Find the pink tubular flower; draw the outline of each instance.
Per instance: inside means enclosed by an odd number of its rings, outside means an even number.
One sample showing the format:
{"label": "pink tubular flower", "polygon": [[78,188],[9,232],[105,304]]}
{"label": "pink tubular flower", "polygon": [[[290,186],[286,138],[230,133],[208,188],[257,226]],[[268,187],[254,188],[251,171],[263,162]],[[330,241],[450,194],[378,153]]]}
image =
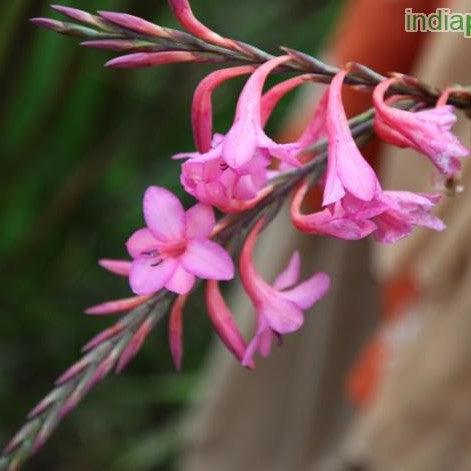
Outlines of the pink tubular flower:
{"label": "pink tubular flower", "polygon": [[416,194],[407,192],[383,191],[373,170],[361,155],[351,134],[341,100],[340,91],[346,72],[341,70],[334,78],[328,92],[328,101],[322,100],[317,113],[317,123],[321,122],[322,114],[325,113],[325,124],[328,141],[328,160],[323,199],[323,208],[319,211],[304,215],[301,210],[303,201],[308,188],[307,182],[302,183],[296,192],[291,205],[291,213],[293,224],[300,230],[307,233],[326,235],[351,240],[361,239],[371,234],[380,242],[392,243],[410,234],[416,225],[424,226],[437,230],[443,230],[444,224],[430,212],[441,196],[434,194]]}
{"label": "pink tubular flower", "polygon": [[234,275],[234,267],[231,257],[222,247],[209,239],[215,223],[214,213],[211,207],[201,204],[197,204],[185,212],[179,200],[168,190],[158,187],[151,187],[145,192],[143,206],[147,227],[135,232],[127,242],[127,249],[133,260],[130,271],[129,279],[132,290],[139,295],[153,294],[164,287],[169,290],[179,294],[186,294],[193,288],[196,276],[203,279],[231,280]]}
{"label": "pink tubular flower", "polygon": [[301,231],[307,233],[312,234],[325,235],[347,240],[358,240],[366,237],[371,234],[377,229],[377,225],[370,219],[385,210],[385,205],[380,202],[375,201],[369,202],[363,202],[351,196],[347,196],[336,202],[327,206],[319,211],[308,214],[303,214],[301,210],[305,195],[309,188],[308,182],[304,181],[295,193],[291,205],[291,216],[294,226]]}
{"label": "pink tubular flower", "polygon": [[245,165],[237,169],[230,168],[220,155],[220,145],[225,136],[218,134],[213,135],[212,126],[212,94],[215,88],[219,86],[224,82],[235,77],[252,72],[256,69],[252,66],[242,66],[218,70],[210,74],[201,81],[194,94],[192,109],[192,123],[195,142],[198,149],[201,153],[188,153],[178,154],[173,158],[190,157],[182,166],[181,182],[186,191],[203,203],[213,205],[225,212],[231,212],[239,210],[244,206],[243,202],[250,200],[256,197],[260,189],[265,185],[267,178],[267,168],[270,163],[270,158],[259,153],[255,156]]}
{"label": "pink tubular flower", "polygon": [[[203,203],[213,205],[225,212],[236,212],[242,210],[259,196],[267,181],[268,175],[267,169],[271,162],[271,153],[286,157],[285,166],[300,165],[294,157],[306,141],[305,137],[297,143],[282,145],[275,144],[264,134],[263,127],[279,100],[289,91],[305,82],[311,77],[308,73],[280,83],[261,96],[263,84],[258,82],[258,91],[251,106],[257,101],[256,108],[236,119],[233,126],[226,136],[219,134],[213,136],[211,95],[215,88],[227,80],[254,71],[254,66],[243,66],[219,70],[207,76],[198,86],[194,95],[192,110],[192,122],[195,141],[199,152],[178,154],[173,158],[189,158],[182,166],[181,182],[186,191]],[[248,159],[241,165],[235,167],[227,162],[223,157],[224,146],[227,139],[234,141],[237,137],[236,120],[246,119],[252,124],[256,122],[255,136],[249,132],[238,136],[239,141],[260,137],[267,144],[268,148],[260,147],[250,148],[247,152]],[[249,86],[249,82],[259,75],[261,66],[253,75],[244,88],[253,90],[254,84]],[[279,150],[273,152],[273,147]],[[268,72],[264,71],[265,78]],[[258,113],[255,119],[254,112]]]}
{"label": "pink tubular flower", "polygon": [[[439,102],[435,108],[416,112],[412,112],[391,107],[385,102],[384,95],[391,85],[401,81],[401,77],[394,77],[380,83],[375,89],[373,95],[373,101],[379,118],[382,122],[376,126],[376,130],[381,138],[396,145],[398,141],[402,140],[403,146],[407,145],[428,156],[439,171],[449,177],[454,177],[461,170],[461,163],[460,159],[469,155],[469,151],[451,131],[457,119],[453,111],[453,107]],[[391,131],[385,131],[385,124],[389,127]],[[390,138],[393,133],[393,139]]]}
{"label": "pink tubular flower", "polygon": [[[265,134],[262,125],[262,114],[261,105],[263,86],[267,77],[272,70],[290,59],[290,56],[281,56],[268,61],[257,68],[245,85],[239,97],[234,121],[229,131],[217,143],[214,147],[207,152],[201,154],[195,153],[186,155],[192,158],[221,157],[228,166],[234,169],[238,169],[248,163],[255,156],[261,154],[267,158],[274,156],[295,166],[300,165],[295,156],[300,146],[296,144],[277,144]],[[215,72],[210,79],[204,82],[204,86],[211,87],[218,77]],[[194,110],[193,115],[198,114],[198,110]],[[202,124],[194,124],[194,129]],[[200,87],[199,93],[203,93]],[[204,141],[208,143],[208,137]],[[185,155],[181,153],[180,157]]]}
{"label": "pink tubular flower", "polygon": [[[215,206],[225,212],[232,212],[244,208],[242,202],[255,199],[267,181],[267,171],[270,161],[267,157],[261,154],[257,154],[245,165],[236,169],[230,167],[217,155],[213,156],[208,153],[206,155],[188,160],[182,165],[181,182],[185,190],[196,198],[202,203]],[[215,135],[216,143],[219,136]]]}
{"label": "pink tubular flower", "polygon": [[372,202],[364,202],[349,195],[341,200],[318,211],[308,214],[303,214],[301,210],[303,200],[309,186],[305,181],[295,193],[291,205],[291,215],[294,226],[303,232],[313,234],[326,235],[348,240],[359,240],[372,234],[375,240],[382,243],[393,243],[409,235],[417,225],[440,231],[446,228],[444,223],[430,212],[440,200],[441,194],[417,194],[409,192],[395,191],[388,191],[380,192]]}
{"label": "pink tubular flower", "polygon": [[328,100],[325,123],[328,140],[328,161],[323,202],[324,206],[338,201],[348,193],[363,201],[372,201],[380,188],[375,172],[362,156],[351,134],[341,97],[342,84],[347,73],[347,70],[341,70],[333,79],[328,91]]}
{"label": "pink tubular flower", "polygon": [[290,60],[290,56],[282,56],[270,60],[261,65],[250,77],[240,95],[237,105],[234,123],[221,143],[221,156],[228,165],[233,168],[238,168],[249,162],[260,150],[267,156],[271,155],[294,166],[300,166],[295,156],[299,149],[298,145],[288,144],[277,144],[266,135],[262,127],[261,116],[261,103],[264,84],[269,74],[277,67]]}
{"label": "pink tubular flower", "polygon": [[243,360],[243,364],[251,363],[254,353],[258,351],[264,356],[269,354],[273,338],[296,331],[301,327],[304,321],[303,311],[309,309],[326,294],[330,285],[330,277],[324,273],[316,273],[305,281],[295,286],[299,279],[300,269],[300,257],[296,251],[287,267],[276,279],[272,286],[265,282],[255,268],[253,261],[253,252],[257,238],[265,222],[261,219],[255,226],[247,238],[241,253],[240,262],[240,274],[242,283],[257,312],[257,323],[255,336],[248,346]]}
{"label": "pink tubular flower", "polygon": [[416,226],[423,226],[440,232],[446,228],[445,223],[431,213],[431,211],[441,198],[440,194],[415,193],[400,191],[386,191],[382,193],[381,200],[387,206],[386,210],[376,217],[372,219],[378,227],[373,236],[378,242],[387,243],[394,243],[410,234]]}

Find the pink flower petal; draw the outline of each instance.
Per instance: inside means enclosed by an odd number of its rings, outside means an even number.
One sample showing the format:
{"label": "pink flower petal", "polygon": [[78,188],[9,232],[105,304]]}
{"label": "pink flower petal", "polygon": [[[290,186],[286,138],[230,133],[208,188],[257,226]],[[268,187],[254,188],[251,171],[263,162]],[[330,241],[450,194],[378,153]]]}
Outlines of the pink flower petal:
{"label": "pink flower petal", "polygon": [[241,118],[236,118],[233,125],[226,135],[222,145],[222,156],[224,160],[231,168],[236,169],[244,165],[251,160],[256,152],[258,144],[257,133],[256,131],[257,127],[256,122],[248,115]]}
{"label": "pink flower petal", "polygon": [[186,239],[197,237],[204,238],[208,238],[211,234],[215,224],[215,217],[213,207],[199,203],[186,211]]}
{"label": "pink flower petal", "polygon": [[373,95],[373,100],[377,114],[387,126],[403,137],[404,143],[409,142],[411,147],[428,156],[432,162],[442,174],[452,177],[460,171],[461,165],[460,159],[469,155],[469,151],[450,130],[457,119],[453,111],[453,106],[441,104],[446,101],[448,92],[445,91],[444,95],[435,108],[416,112],[398,109],[388,105],[384,98],[386,91],[401,78],[394,77],[380,83],[375,89]]}
{"label": "pink flower petal", "polygon": [[282,290],[290,287],[294,285],[299,280],[301,265],[301,259],[298,251],[296,250],[293,254],[288,264],[284,270],[277,276],[273,284],[273,287],[278,290]]}
{"label": "pink flower petal", "polygon": [[409,192],[393,191],[383,192],[382,198],[389,206],[390,208],[374,219],[379,229],[374,234],[375,240],[384,243],[394,243],[410,234],[416,226],[423,226],[440,232],[446,228],[445,223],[431,213],[432,209],[439,200],[441,195],[437,194],[417,194]]}
{"label": "pink flower petal", "polygon": [[343,81],[348,71],[342,69],[333,79],[329,88],[329,99],[326,118],[326,128],[329,142],[328,157],[328,165],[326,177],[326,187],[324,193],[323,206],[331,204],[343,197],[344,189],[360,199],[366,201],[372,200],[380,187],[375,172],[362,156],[352,136],[342,102],[341,93]]}
{"label": "pink flower petal", "polygon": [[192,273],[200,278],[218,280],[231,280],[234,276],[234,265],[230,256],[224,248],[212,241],[205,239],[193,239],[188,242],[186,251],[180,259],[182,265],[188,272]]}
{"label": "pink flower petal", "polygon": [[377,135],[383,140],[388,143],[401,148],[413,147],[413,143],[405,137],[400,133],[386,124],[383,119],[379,114],[376,114],[374,121],[374,130]]}
{"label": "pink flower petal", "polygon": [[325,296],[330,287],[330,277],[325,273],[319,273],[315,274],[307,280],[288,291],[283,291],[283,296],[297,305],[300,309],[305,310],[310,308],[318,301]]}
{"label": "pink flower petal", "polygon": [[234,123],[224,139],[222,150],[222,158],[233,168],[239,168],[253,158],[257,146],[259,130],[261,129],[261,103],[263,87],[267,77],[278,66],[290,60],[290,56],[280,56],[264,63],[252,74],[241,92],[237,105]]}
{"label": "pink flower petal", "polygon": [[129,279],[130,285],[133,292],[139,295],[146,295],[153,294],[163,288],[173,275],[178,265],[178,261],[173,258],[167,258],[157,265],[155,265],[155,261],[151,257],[147,258],[136,258],[132,263]]}
{"label": "pink flower petal", "polygon": [[184,295],[190,292],[193,287],[195,283],[195,276],[187,271],[179,265],[176,269],[173,275],[170,279],[165,285],[165,288],[180,295]]}
{"label": "pink flower petal", "polygon": [[162,243],[154,237],[151,231],[147,228],[142,228],[133,233],[126,243],[126,247],[131,257],[136,258],[140,257],[146,253],[150,253],[157,250],[161,247]]}
{"label": "pink flower petal", "polygon": [[264,303],[259,306],[260,313],[266,320],[271,329],[280,334],[287,334],[297,331],[302,325],[304,321],[304,316],[303,312],[296,304],[285,298],[280,293],[273,290],[273,295],[266,298]]}
{"label": "pink flower petal", "polygon": [[172,193],[164,188],[152,186],[146,190],[143,203],[145,220],[148,227],[156,238],[163,241],[176,241],[184,238],[185,232],[185,211],[178,198]]}
{"label": "pink flower petal", "polygon": [[253,338],[248,345],[245,352],[242,362],[241,362],[243,366],[247,366],[253,363],[253,358],[254,354],[258,351],[265,357],[269,355],[273,338],[273,333],[269,327],[265,319],[260,315],[257,322],[257,329],[255,334]]}
{"label": "pink flower petal", "polygon": [[[377,229],[377,225],[369,219],[365,219],[365,215],[361,213],[358,214],[346,212],[342,206],[343,200],[320,211],[309,214],[302,214],[301,209],[303,200],[308,188],[307,182],[304,182],[295,193],[291,206],[291,216],[293,224],[297,229],[304,233],[326,235],[348,240],[358,240],[366,237]],[[377,215],[376,206],[376,202],[373,215]]]}

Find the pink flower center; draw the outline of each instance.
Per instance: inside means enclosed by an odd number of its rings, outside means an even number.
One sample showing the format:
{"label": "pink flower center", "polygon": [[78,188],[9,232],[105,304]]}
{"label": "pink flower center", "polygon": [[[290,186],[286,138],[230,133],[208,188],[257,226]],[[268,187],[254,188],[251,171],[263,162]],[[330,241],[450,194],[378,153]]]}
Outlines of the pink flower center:
{"label": "pink flower center", "polygon": [[154,249],[156,250],[142,252],[143,256],[149,257],[154,259],[152,265],[155,266],[159,265],[164,260],[168,258],[178,258],[183,255],[186,250],[186,242],[187,241],[183,240],[176,243],[173,243],[159,249]]}

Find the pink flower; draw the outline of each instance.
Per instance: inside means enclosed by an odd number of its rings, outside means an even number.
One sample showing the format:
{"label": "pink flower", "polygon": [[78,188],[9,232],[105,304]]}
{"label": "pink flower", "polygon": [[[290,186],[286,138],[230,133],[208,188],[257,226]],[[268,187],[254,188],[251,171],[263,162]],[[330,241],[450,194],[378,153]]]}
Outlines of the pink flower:
{"label": "pink flower", "polygon": [[363,201],[371,201],[381,189],[374,171],[361,154],[351,134],[341,97],[342,84],[347,73],[347,70],[341,70],[333,79],[328,90],[328,99],[325,122],[326,131],[328,139],[328,160],[323,201],[324,206],[338,201],[348,193]]}
{"label": "pink flower", "polygon": [[[194,94],[192,110],[192,122],[195,141],[199,152],[177,154],[174,158],[189,158],[182,166],[181,182],[186,191],[203,203],[213,205],[225,212],[236,212],[245,208],[250,201],[255,200],[266,184],[268,176],[267,169],[271,162],[271,151],[263,147],[250,147],[243,163],[236,166],[231,165],[224,158],[224,149],[231,153],[231,146],[224,148],[227,139],[231,142],[235,139],[242,120],[245,119],[256,126],[251,133],[239,136],[240,142],[246,139],[261,138],[271,150],[277,149],[274,153],[284,156],[293,165],[300,165],[294,156],[300,146],[296,144],[286,146],[276,144],[267,137],[262,128],[276,104],[291,89],[307,80],[308,74],[283,82],[275,87],[262,98],[263,83],[269,71],[277,65],[272,63],[268,68],[264,66],[259,67],[243,89],[250,91],[250,97],[243,98],[244,90],[238,104],[239,115],[236,119],[233,126],[226,136],[219,134],[212,135],[212,106],[211,99],[214,89],[227,80],[254,71],[254,66],[234,67],[215,71],[202,80]],[[289,148],[292,153],[284,153]],[[258,102],[254,110],[253,103]],[[259,79],[254,83],[254,77]]]}
{"label": "pink flower", "polygon": [[387,243],[394,243],[403,238],[411,234],[413,230],[416,226],[423,226],[440,232],[446,228],[445,223],[431,213],[431,211],[441,198],[440,194],[415,193],[400,191],[386,191],[382,193],[381,200],[388,208],[377,216],[372,219],[377,227],[373,235],[378,242]]}
{"label": "pink flower", "polygon": [[270,60],[261,65],[251,76],[244,87],[238,100],[234,122],[232,126],[221,143],[221,156],[228,165],[233,168],[238,168],[249,162],[257,153],[257,151],[264,153],[267,157],[271,155],[289,163],[294,166],[300,166],[295,156],[300,147],[296,144],[277,144],[266,135],[262,127],[261,118],[262,114],[261,105],[263,86],[270,72],[277,67],[290,60],[290,56],[282,56]]}
{"label": "pink flower", "polygon": [[[395,82],[400,82],[402,78],[394,77],[380,83],[375,89],[373,95],[373,100],[380,123],[376,125],[376,130],[381,138],[388,142],[395,144],[402,141],[403,146],[407,145],[428,156],[439,171],[446,176],[453,177],[460,171],[461,167],[460,159],[469,155],[469,151],[451,131],[457,119],[453,111],[453,106],[441,104],[441,99],[435,108],[416,112],[397,109],[387,105],[384,98],[386,92]],[[391,131],[385,131],[385,125],[389,127]]]}
{"label": "pink flower", "polygon": [[[260,153],[256,155],[247,163],[237,169],[232,168],[216,153],[208,152],[202,156],[188,159],[182,166],[181,182],[186,191],[205,204],[213,205],[225,212],[233,212],[243,208],[240,202],[251,200],[256,197],[267,181],[267,171],[270,161],[267,157]],[[215,139],[216,143],[220,136],[216,135]]]}
{"label": "pink flower", "polygon": [[437,230],[443,230],[444,224],[430,213],[441,196],[433,194],[416,194],[407,192],[383,191],[373,170],[362,156],[351,134],[341,99],[340,92],[346,72],[341,70],[334,78],[328,92],[328,101],[322,100],[317,113],[317,123],[321,122],[321,117],[325,113],[325,125],[328,141],[328,160],[323,199],[323,208],[310,214],[303,214],[301,208],[309,184],[305,181],[295,193],[291,207],[292,223],[300,230],[307,233],[326,235],[351,240],[361,239],[371,234],[380,242],[391,243],[410,234],[416,225],[424,226]]}
{"label": "pink flower", "polygon": [[430,212],[440,200],[441,194],[417,194],[409,192],[395,191],[381,191],[373,201],[364,202],[350,195],[337,202],[326,207],[319,211],[304,215],[301,210],[303,201],[309,185],[305,181],[295,193],[291,206],[291,215],[294,226],[303,232],[311,234],[325,235],[348,240],[358,240],[366,237],[371,234],[378,242],[387,243],[393,243],[409,235],[416,226],[422,226],[439,231],[446,229],[444,223]]}
{"label": "pink flower", "polygon": [[158,187],[151,187],[145,192],[143,206],[147,227],[135,232],[127,242],[127,249],[133,260],[130,271],[129,279],[132,290],[139,295],[153,294],[164,287],[169,290],[179,294],[186,294],[193,288],[196,277],[204,279],[229,280],[234,277],[234,267],[231,257],[222,247],[209,239],[215,224],[214,212],[211,207],[201,204],[197,204],[185,212],[179,200],[168,190]]}
{"label": "pink flower", "polygon": [[[215,144],[213,138],[213,148],[206,151],[206,153],[181,154],[177,157],[187,156],[192,158],[221,157],[227,165],[233,169],[237,169],[244,166],[257,155],[262,155],[268,159],[273,156],[285,161],[294,166],[300,165],[295,156],[299,148],[299,144],[277,144],[266,135],[262,126],[262,112],[261,105],[263,86],[267,77],[272,70],[289,60],[289,56],[281,56],[268,61],[257,68],[245,85],[240,95],[233,124],[228,132]],[[210,128],[207,111],[200,112],[198,108],[193,108],[193,125],[198,144],[206,142],[203,147],[207,147],[208,139],[207,133]],[[207,87],[210,94],[214,86],[220,84],[221,76],[215,73],[204,80],[198,91],[199,95],[208,97],[202,87]],[[226,71],[225,79],[247,72],[238,68]],[[195,101],[194,106],[207,105],[207,99]],[[195,116],[206,116],[202,122],[195,121]],[[203,139],[201,135],[207,135]]]}
{"label": "pink flower", "polygon": [[253,252],[257,238],[265,222],[261,219],[255,226],[247,238],[241,253],[240,262],[240,274],[242,283],[257,312],[257,323],[255,336],[248,346],[242,364],[250,363],[255,352],[259,351],[264,357],[269,354],[273,338],[298,330],[304,322],[304,316],[303,311],[309,309],[326,294],[330,285],[330,277],[324,273],[315,274],[305,281],[295,286],[299,279],[300,269],[300,257],[296,251],[286,269],[280,273],[272,285],[265,282],[256,269],[253,262]]}
{"label": "pink flower", "polygon": [[381,201],[376,201],[364,202],[350,195],[346,196],[340,200],[318,211],[308,214],[303,214],[301,210],[305,195],[309,188],[308,182],[304,181],[295,193],[291,205],[291,216],[294,226],[301,231],[305,233],[330,236],[342,239],[351,240],[358,240],[366,237],[371,234],[377,229],[377,225],[372,221],[372,217],[379,215],[387,208]]}

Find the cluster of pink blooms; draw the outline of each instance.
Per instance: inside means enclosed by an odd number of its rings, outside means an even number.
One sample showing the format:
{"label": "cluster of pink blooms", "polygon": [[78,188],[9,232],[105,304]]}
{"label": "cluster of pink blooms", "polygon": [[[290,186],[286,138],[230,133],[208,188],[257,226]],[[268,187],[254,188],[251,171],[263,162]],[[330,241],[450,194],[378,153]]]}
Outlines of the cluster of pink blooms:
{"label": "cluster of pink blooms", "polygon": [[[129,277],[130,286],[137,297],[110,302],[89,309],[88,313],[99,314],[124,311],[144,303],[163,288],[178,295],[170,314],[170,343],[175,365],[180,366],[182,355],[182,312],[187,298],[197,279],[207,280],[205,294],[209,317],[223,342],[242,364],[252,367],[254,353],[268,356],[273,340],[300,329],[306,312],[329,290],[330,280],[327,274],[318,272],[299,284],[300,258],[296,251],[284,271],[270,284],[261,277],[253,261],[254,246],[266,222],[262,216],[250,229],[242,248],[238,265],[241,282],[256,311],[256,329],[252,340],[246,342],[220,292],[219,282],[233,279],[235,272],[233,257],[213,240],[221,229],[216,222],[213,206],[223,213],[239,213],[255,206],[271,189],[271,178],[301,166],[300,152],[325,138],[328,144],[327,170],[320,183],[323,193],[322,208],[307,215],[301,209],[309,184],[306,179],[295,191],[291,205],[291,216],[294,226],[304,233],[325,235],[348,240],[362,239],[370,235],[378,242],[393,243],[410,234],[417,225],[440,231],[445,228],[443,222],[431,213],[441,194],[383,190],[375,172],[362,155],[351,133],[340,93],[348,70],[343,69],[333,78],[302,135],[295,142],[279,144],[266,134],[264,127],[276,104],[285,94],[310,79],[306,74],[282,82],[264,93],[264,85],[269,74],[289,60],[289,55],[272,58],[260,66],[229,67],[209,74],[196,89],[192,106],[192,125],[197,152],[176,154],[175,159],[183,159],[180,183],[198,202],[186,212],[177,197],[164,188],[151,187],[145,192],[143,206],[146,227],[135,232],[128,240],[126,246],[132,261],[102,260],[101,265],[115,273]],[[450,131],[456,119],[452,106],[447,105],[447,93],[442,97],[434,108],[413,112],[391,106],[400,98],[387,93],[402,77],[393,77],[380,83],[374,91],[375,131],[386,142],[415,149],[429,158],[441,174],[448,178],[456,176],[460,169],[460,159],[470,153]],[[239,97],[232,126],[225,134],[213,132],[212,92],[226,81],[245,74],[250,75]],[[206,41],[223,46],[229,41],[208,29],[195,18],[186,0],[173,0],[171,4],[178,19],[189,32]]]}

